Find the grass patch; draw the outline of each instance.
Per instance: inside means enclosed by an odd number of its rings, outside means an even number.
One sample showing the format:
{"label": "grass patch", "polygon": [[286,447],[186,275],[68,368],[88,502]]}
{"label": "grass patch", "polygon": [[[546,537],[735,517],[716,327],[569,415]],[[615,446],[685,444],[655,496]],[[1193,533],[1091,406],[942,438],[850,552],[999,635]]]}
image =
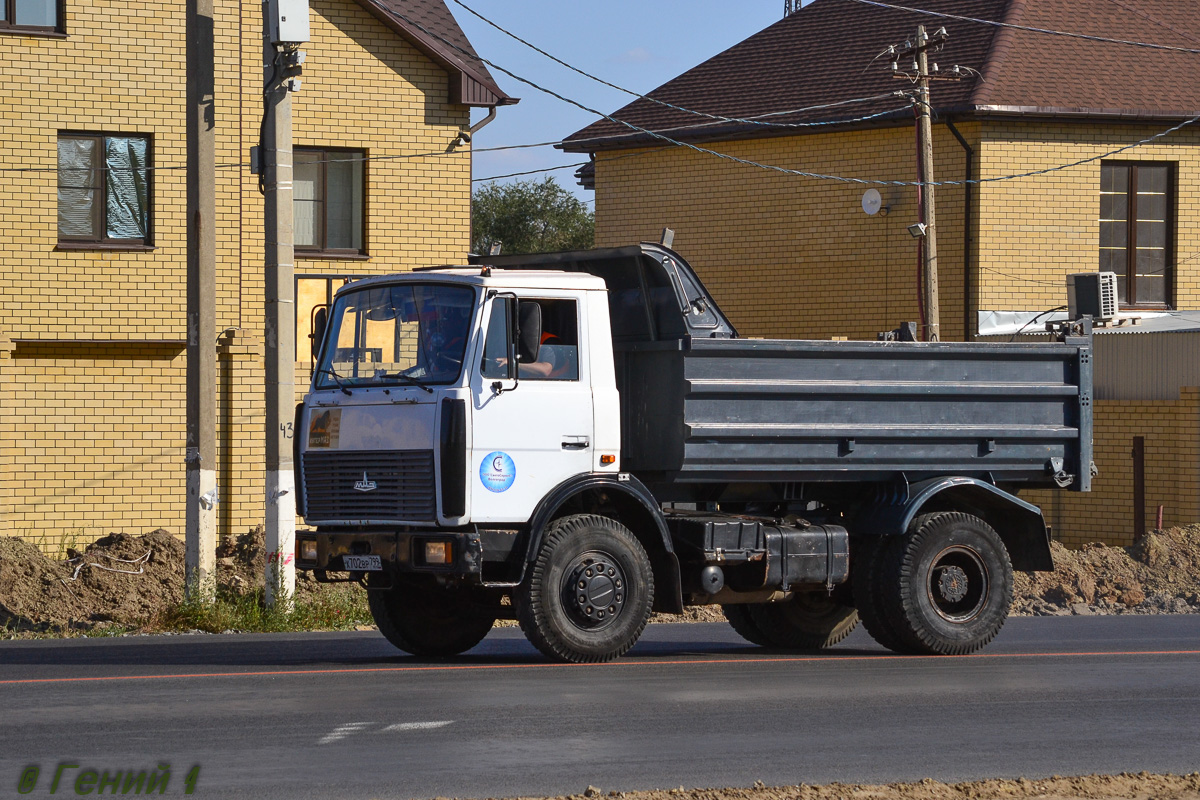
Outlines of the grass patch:
{"label": "grass patch", "polygon": [[144,631],[185,631],[198,630],[213,633],[234,632],[294,632],[328,630],[352,630],[359,626],[373,624],[365,592],[355,586],[324,586],[321,591],[295,597],[290,610],[283,604],[266,606],[264,590],[260,589],[246,594],[237,594],[219,588],[215,601],[208,603],[197,600],[185,600],[160,612]]}

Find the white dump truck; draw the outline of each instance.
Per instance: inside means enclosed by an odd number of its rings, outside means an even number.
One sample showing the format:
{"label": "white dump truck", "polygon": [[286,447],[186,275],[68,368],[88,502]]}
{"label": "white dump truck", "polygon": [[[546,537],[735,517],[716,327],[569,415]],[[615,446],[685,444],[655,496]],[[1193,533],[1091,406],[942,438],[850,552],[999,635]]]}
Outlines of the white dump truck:
{"label": "white dump truck", "polygon": [[485,262],[367,279],[348,284],[316,315],[313,381],[297,413],[298,504],[309,529],[297,533],[297,565],[322,579],[360,582],[381,632],[398,648],[421,657],[457,655],[480,642],[498,618],[516,618],[532,644],[554,660],[595,663],[619,657],[635,644],[653,610],[678,613],[687,605],[718,604],[735,630],[754,645],[785,649],[826,647],[844,638],[861,619],[874,639],[897,652],[959,654],[981,649],[1001,629],[1011,601],[1014,570],[1051,570],[1048,530],[1039,509],[1015,496],[1025,486],[1088,491],[1092,475],[1090,322],[1065,324],[1055,342],[1040,344],[805,341],[742,339],[684,259],[663,245],[645,244],[615,249],[479,259]]}

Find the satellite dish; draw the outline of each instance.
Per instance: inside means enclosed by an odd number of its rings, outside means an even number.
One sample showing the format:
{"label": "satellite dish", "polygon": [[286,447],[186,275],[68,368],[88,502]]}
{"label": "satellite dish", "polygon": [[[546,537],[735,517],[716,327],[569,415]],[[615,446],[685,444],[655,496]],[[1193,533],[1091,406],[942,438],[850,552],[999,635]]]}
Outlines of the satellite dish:
{"label": "satellite dish", "polygon": [[879,212],[882,206],[882,199],[880,193],[877,189],[871,188],[864,192],[861,203],[863,211],[868,215],[874,216]]}

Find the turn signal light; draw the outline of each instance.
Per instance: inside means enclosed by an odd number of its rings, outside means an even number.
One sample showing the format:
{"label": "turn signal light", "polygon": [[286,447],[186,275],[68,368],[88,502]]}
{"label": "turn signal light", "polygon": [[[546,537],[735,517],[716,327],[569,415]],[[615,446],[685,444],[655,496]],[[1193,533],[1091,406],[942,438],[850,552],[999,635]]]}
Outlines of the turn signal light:
{"label": "turn signal light", "polygon": [[452,547],[450,542],[425,542],[425,563],[430,565],[435,564],[451,564]]}
{"label": "turn signal light", "polygon": [[611,465],[615,463],[616,459],[616,455],[601,455],[600,460],[601,465]]}

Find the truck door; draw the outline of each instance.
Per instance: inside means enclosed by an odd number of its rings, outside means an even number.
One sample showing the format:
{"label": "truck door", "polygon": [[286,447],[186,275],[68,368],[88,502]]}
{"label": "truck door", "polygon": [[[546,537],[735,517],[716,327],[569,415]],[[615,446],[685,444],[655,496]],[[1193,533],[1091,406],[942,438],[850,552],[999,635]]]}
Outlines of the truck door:
{"label": "truck door", "polygon": [[522,522],[529,519],[539,501],[553,488],[570,477],[592,471],[594,445],[592,396],[588,357],[581,331],[586,331],[586,304],[570,293],[550,293],[520,297],[521,303],[537,303],[540,314],[542,331],[535,358],[519,365],[516,386],[511,380],[501,381],[505,390],[497,393],[494,386],[507,373],[506,362],[509,305],[500,297],[491,298],[484,310],[485,332],[482,352],[472,367],[473,420],[469,471],[472,517],[474,522]]}

